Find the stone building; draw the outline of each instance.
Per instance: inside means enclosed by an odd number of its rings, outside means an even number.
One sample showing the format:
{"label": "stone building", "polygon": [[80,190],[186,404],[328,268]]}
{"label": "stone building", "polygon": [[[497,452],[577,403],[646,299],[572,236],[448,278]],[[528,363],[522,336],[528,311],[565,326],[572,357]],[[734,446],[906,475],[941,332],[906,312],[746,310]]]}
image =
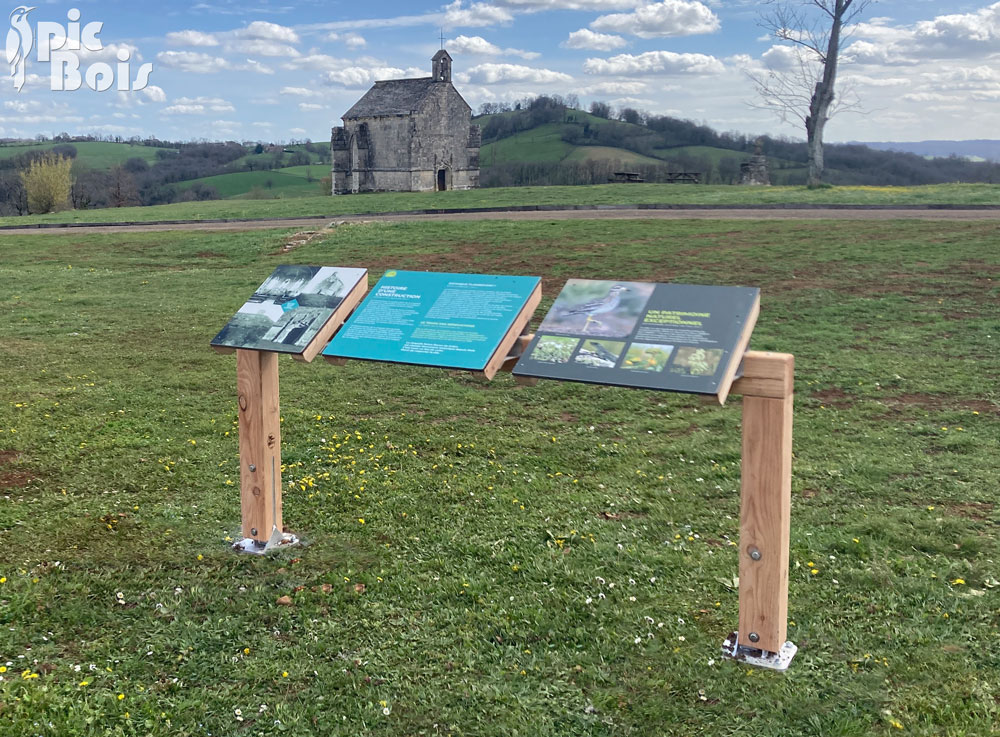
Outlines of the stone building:
{"label": "stone building", "polygon": [[332,129],[332,194],[384,191],[434,191],[477,188],[479,180],[480,127],[471,124],[471,109],[451,82],[452,57],[443,48],[432,58],[432,77],[379,81],[342,117],[344,125]]}
{"label": "stone building", "polygon": [[769,173],[767,159],[763,152],[763,142],[759,138],[755,143],[755,151],[748,161],[741,163],[740,182],[741,185],[763,186],[770,186]]}

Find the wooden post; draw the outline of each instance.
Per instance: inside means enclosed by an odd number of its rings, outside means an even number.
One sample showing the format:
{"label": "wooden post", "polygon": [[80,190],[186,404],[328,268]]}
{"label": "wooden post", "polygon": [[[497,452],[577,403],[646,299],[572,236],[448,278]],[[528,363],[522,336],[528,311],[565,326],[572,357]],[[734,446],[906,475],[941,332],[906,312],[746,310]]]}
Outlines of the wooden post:
{"label": "wooden post", "polygon": [[239,437],[242,535],[261,544],[267,543],[275,531],[282,533],[280,409],[279,402],[278,354],[271,352],[237,349],[237,378],[239,413]]}
{"label": "wooden post", "polygon": [[790,523],[794,357],[789,354],[748,351],[745,355],[743,377],[732,384],[732,392],[743,394],[742,469],[739,555],[739,610],[738,645],[778,654],[786,640]]}

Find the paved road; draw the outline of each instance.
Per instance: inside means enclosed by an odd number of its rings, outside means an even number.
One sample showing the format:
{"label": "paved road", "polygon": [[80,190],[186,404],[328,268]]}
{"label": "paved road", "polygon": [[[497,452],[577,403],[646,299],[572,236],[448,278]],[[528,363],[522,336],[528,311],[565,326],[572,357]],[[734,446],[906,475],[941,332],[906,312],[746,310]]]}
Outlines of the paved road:
{"label": "paved road", "polygon": [[239,231],[284,228],[303,228],[316,229],[345,223],[498,220],[540,221],[594,219],[661,219],[670,220],[687,219],[710,220],[898,220],[966,221],[981,220],[1000,220],[1000,209],[978,210],[928,209],[775,209],[675,209],[663,210],[641,209],[518,211],[510,212],[456,212],[429,214],[409,214],[403,213],[275,220],[249,220],[243,221],[109,225],[49,228],[17,228],[0,230],[0,236],[8,234],[71,234],[137,232],[179,230]]}

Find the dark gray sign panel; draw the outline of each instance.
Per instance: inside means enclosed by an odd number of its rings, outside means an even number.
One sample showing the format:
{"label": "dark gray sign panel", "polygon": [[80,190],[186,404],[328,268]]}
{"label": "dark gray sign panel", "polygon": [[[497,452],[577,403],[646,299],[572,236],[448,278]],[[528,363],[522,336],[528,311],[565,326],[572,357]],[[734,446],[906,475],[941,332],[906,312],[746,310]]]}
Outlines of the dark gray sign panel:
{"label": "dark gray sign panel", "polygon": [[717,394],[723,400],[747,344],[759,309],[759,289],[754,288],[571,279],[567,282],[513,371],[515,375],[701,394]]}

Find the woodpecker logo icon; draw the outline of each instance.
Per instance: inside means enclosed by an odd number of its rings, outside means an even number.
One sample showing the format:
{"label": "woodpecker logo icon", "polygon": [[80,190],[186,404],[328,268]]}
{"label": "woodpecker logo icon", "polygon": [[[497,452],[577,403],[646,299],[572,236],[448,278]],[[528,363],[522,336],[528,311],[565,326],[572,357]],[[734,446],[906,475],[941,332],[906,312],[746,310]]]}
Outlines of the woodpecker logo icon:
{"label": "woodpecker logo icon", "polygon": [[131,67],[132,55],[138,50],[127,44],[119,44],[106,48],[100,37],[105,24],[101,21],[82,22],[80,9],[70,8],[66,14],[66,23],[43,20],[33,24],[27,16],[37,8],[23,5],[15,8],[10,14],[10,26],[6,39],[6,57],[15,89],[20,93],[26,81],[26,68],[29,56],[41,65],[49,65],[50,91],[75,91],[85,87],[96,92],[103,92],[113,88],[119,92],[135,92],[146,88],[153,68],[151,63],[141,64],[136,70]]}
{"label": "woodpecker logo icon", "polygon": [[14,81],[14,86],[19,93],[25,83],[25,69],[28,56],[34,45],[34,35],[33,30],[27,18],[28,14],[36,8],[20,5],[10,13],[10,23],[11,27],[7,34],[6,45],[6,55],[7,61],[10,65],[10,76]]}

